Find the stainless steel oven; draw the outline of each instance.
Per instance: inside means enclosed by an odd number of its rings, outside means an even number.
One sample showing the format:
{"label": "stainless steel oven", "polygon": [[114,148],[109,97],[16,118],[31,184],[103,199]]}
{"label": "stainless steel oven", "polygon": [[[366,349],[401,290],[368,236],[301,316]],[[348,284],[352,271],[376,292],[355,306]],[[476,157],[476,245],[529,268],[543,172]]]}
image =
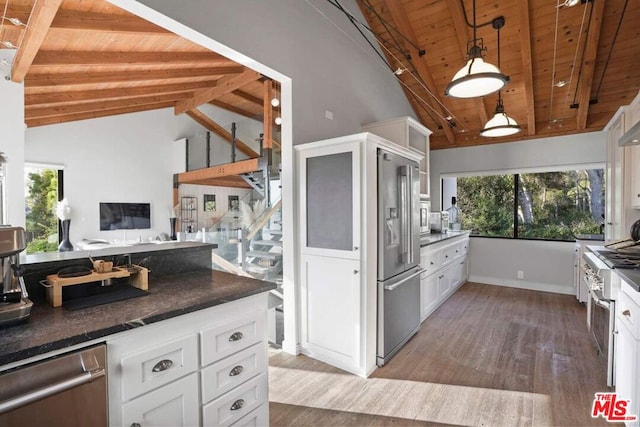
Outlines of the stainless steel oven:
{"label": "stainless steel oven", "polygon": [[102,344],[82,350],[65,354],[11,370],[0,375],[0,426],[108,426],[108,406],[106,374],[106,346]]}

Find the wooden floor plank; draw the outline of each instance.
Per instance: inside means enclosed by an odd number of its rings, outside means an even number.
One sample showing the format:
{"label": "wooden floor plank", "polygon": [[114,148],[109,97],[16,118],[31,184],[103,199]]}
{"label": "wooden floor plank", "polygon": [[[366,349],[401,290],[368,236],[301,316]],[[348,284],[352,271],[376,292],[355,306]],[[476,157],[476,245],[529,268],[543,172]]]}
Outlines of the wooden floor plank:
{"label": "wooden floor plank", "polygon": [[270,353],[270,421],[272,425],[390,425],[559,426],[589,426],[612,425],[599,418],[590,418],[590,411],[595,392],[608,391],[603,359],[597,354],[586,328],[586,308],[571,296],[471,283],[467,283],[423,323],[420,330],[390,362],[367,379],[360,378],[304,356],[291,356],[273,349]]}

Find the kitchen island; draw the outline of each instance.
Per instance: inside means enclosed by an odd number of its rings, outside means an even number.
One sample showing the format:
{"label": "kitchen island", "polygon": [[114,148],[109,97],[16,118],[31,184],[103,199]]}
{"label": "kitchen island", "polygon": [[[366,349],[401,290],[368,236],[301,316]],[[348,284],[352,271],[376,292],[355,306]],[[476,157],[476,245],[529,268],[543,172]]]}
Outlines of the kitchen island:
{"label": "kitchen island", "polygon": [[[77,310],[70,310],[64,307],[53,308],[36,294],[31,315],[25,322],[0,329],[0,372],[19,370],[23,365],[36,366],[55,357],[72,354],[90,347],[106,346],[108,402],[97,401],[91,405],[108,413],[109,425],[226,425],[238,422],[261,425],[268,423],[267,353],[266,322],[268,292],[277,286],[273,283],[211,270],[210,244],[191,244],[159,251],[127,253],[133,260],[144,255],[153,266],[148,292],[145,296]],[[55,254],[61,258],[38,263],[25,264],[26,274],[31,282],[69,262],[86,262],[83,254]],[[179,264],[180,257],[192,270],[185,273]]]}

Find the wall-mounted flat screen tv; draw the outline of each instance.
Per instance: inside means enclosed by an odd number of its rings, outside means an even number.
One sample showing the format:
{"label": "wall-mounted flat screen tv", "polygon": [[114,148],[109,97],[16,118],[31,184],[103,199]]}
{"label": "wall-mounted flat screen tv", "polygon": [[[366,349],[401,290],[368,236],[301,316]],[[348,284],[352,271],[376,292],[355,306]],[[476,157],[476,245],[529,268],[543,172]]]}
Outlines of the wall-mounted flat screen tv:
{"label": "wall-mounted flat screen tv", "polygon": [[151,229],[150,207],[150,203],[101,203],[99,208],[100,210],[100,230],[137,229]]}

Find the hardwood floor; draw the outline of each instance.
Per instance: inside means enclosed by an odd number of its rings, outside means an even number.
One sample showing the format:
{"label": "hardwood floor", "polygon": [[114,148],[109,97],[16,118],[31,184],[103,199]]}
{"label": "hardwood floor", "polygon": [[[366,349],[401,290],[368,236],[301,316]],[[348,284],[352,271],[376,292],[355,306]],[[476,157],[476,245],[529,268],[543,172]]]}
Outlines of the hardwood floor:
{"label": "hardwood floor", "polygon": [[603,360],[599,358],[586,329],[586,308],[571,296],[471,283],[467,283],[422,324],[421,329],[387,365],[376,370],[370,378],[363,379],[304,356],[295,357],[275,350],[271,352],[269,364],[270,422],[273,426],[296,425],[320,426],[439,425],[508,426],[567,426],[610,425],[601,418],[591,419],[590,412],[595,392],[607,391]]}

